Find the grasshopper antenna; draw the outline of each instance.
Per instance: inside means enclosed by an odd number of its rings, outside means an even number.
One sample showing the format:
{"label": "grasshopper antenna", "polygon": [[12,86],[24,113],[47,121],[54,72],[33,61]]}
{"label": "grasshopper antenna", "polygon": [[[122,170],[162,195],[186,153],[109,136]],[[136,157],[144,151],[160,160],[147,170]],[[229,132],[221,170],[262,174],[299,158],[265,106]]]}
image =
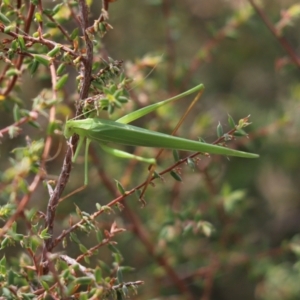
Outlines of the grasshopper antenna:
{"label": "grasshopper antenna", "polygon": [[[158,66],[163,59],[164,53],[162,53],[159,58],[158,61],[152,68],[148,73],[143,79],[144,80],[148,78],[154,71]],[[128,92],[129,92],[139,86],[141,84],[137,84],[135,85],[128,90]]]}

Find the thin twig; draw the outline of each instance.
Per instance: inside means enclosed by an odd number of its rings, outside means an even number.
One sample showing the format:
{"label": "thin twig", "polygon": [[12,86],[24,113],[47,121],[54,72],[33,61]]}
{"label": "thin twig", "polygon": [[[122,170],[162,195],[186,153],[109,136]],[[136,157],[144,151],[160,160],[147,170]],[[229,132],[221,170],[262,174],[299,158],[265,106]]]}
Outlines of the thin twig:
{"label": "thin twig", "polygon": [[299,68],[300,68],[300,60],[297,54],[294,49],[285,37],[281,35],[267,16],[265,12],[256,4],[254,0],[248,0],[249,2],[255,10],[265,24],[266,26],[271,32],[288,54],[295,65]]}
{"label": "thin twig", "polygon": [[[28,12],[25,23],[24,32],[27,34],[29,32],[30,26],[32,22],[33,17],[35,8],[35,4],[34,6],[31,1],[30,4]],[[14,75],[3,94],[5,96],[7,96],[11,91],[15,85],[15,84],[17,81],[19,75]],[[16,67],[16,68],[20,70],[23,62],[24,57],[23,56],[19,56],[17,60]]]}
{"label": "thin twig", "polygon": [[18,206],[15,212],[6,223],[0,230],[0,238],[9,230],[13,223],[17,218],[24,210],[28,203],[32,195],[32,194],[37,188],[42,178],[42,174],[40,171],[34,178],[34,179],[28,189],[28,193],[25,195],[23,197],[18,205]]}
{"label": "thin twig", "polygon": [[[52,195],[49,200],[47,208],[45,228],[48,228],[48,233],[52,236],[48,239],[45,242],[43,249],[42,261],[44,265],[44,273],[48,273],[49,270],[48,265],[47,253],[53,249],[53,239],[54,221],[57,207],[60,198],[65,188],[69,178],[71,169],[73,149],[77,149],[76,148],[78,141],[78,137],[79,136],[75,135],[71,138],[63,164],[62,170],[55,188]],[[86,45],[86,55],[83,60],[82,73],[83,77],[83,81],[81,86],[80,95],[80,99],[88,98],[88,93],[91,81],[91,73],[93,61],[93,45],[86,31],[88,27],[88,16],[89,10],[85,0],[79,0],[79,8],[81,29],[83,34]],[[77,105],[76,112],[76,116],[81,115],[82,111],[80,105]]]}

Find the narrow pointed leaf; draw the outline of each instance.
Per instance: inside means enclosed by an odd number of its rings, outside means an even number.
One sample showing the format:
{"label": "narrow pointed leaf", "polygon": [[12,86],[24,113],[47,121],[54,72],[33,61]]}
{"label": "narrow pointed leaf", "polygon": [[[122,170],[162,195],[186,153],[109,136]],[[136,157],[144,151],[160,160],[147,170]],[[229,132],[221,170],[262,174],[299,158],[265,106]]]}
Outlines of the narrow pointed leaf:
{"label": "narrow pointed leaf", "polygon": [[234,129],[235,127],[236,126],[234,121],[232,117],[230,117],[232,116],[228,114],[228,122],[231,128]]}
{"label": "narrow pointed leaf", "polygon": [[173,170],[171,172],[170,170],[170,175],[177,181],[182,182],[182,178],[181,177],[178,173]]}
{"label": "narrow pointed leaf", "polygon": [[223,135],[223,128],[220,122],[219,123],[217,127],[217,134],[218,138],[222,137]]}

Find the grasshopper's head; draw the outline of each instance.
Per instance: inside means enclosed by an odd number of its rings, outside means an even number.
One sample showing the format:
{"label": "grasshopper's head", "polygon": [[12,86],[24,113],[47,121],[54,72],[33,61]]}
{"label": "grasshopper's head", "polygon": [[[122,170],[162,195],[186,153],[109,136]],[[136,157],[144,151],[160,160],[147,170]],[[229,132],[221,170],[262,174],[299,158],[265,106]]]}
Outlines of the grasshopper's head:
{"label": "grasshopper's head", "polygon": [[72,120],[67,120],[64,128],[64,135],[66,139],[69,139],[74,133],[72,129],[72,125],[71,124]]}

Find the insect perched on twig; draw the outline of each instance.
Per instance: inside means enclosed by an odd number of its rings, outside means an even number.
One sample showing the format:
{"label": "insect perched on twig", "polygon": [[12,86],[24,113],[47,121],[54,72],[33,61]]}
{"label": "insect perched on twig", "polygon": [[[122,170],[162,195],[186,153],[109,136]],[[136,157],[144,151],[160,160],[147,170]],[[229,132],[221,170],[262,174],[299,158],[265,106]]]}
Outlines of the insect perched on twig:
{"label": "insect perched on twig", "polygon": [[151,164],[156,164],[156,158],[147,158],[139,156],[120,150],[108,146],[109,143],[115,143],[124,145],[135,146],[153,147],[189,151],[194,151],[206,153],[247,158],[257,158],[258,154],[249,153],[220,146],[182,138],[163,133],[157,132],[134,126],[127,124],[169,103],[177,100],[183,97],[196,92],[202,92],[205,87],[201,84],[183,93],[168,99],[142,108],[128,114],[120,118],[115,121],[102,119],[96,117],[79,120],[68,120],[65,125],[64,134],[66,138],[70,138],[74,134],[79,135],[79,143],[73,158],[73,162],[75,161],[83,143],[86,139],[85,162],[85,175],[84,184],[88,185],[88,149],[90,141],[97,141],[105,151],[119,157],[129,159],[133,159]]}

